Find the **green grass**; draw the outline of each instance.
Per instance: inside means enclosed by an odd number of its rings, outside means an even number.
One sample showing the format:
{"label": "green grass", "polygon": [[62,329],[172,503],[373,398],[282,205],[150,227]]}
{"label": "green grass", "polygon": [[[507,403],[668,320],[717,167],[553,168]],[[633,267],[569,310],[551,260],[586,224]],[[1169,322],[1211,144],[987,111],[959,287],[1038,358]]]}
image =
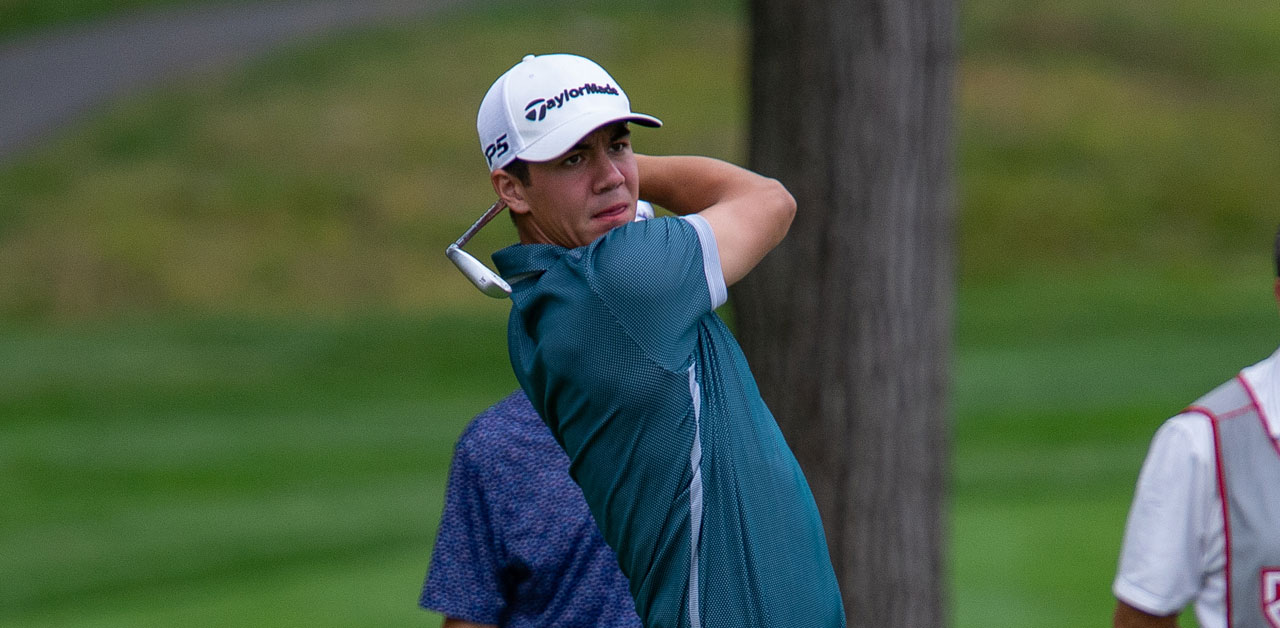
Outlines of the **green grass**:
{"label": "green grass", "polygon": [[[506,3],[283,50],[235,72],[179,82],[122,101],[0,172],[0,450],[0,625],[82,627],[157,625],[400,626],[439,621],[413,607],[430,551],[451,446],[465,420],[514,387],[503,347],[504,306],[477,295],[439,253],[488,204],[489,192],[474,138],[474,109],[490,80],[529,51],[577,51],[599,59],[626,86],[635,108],[663,117],[667,127],[635,134],[641,151],[704,153],[739,160],[745,153],[745,22],[736,2],[658,3],[627,8],[596,2],[546,4],[537,15]],[[1278,199],[1280,25],[1274,5],[1257,0],[1221,7],[1176,0],[1134,8],[1093,0],[1067,5],[1026,1],[963,3],[958,128],[960,283],[956,333],[949,582],[955,627],[1106,625],[1113,603],[1109,591],[1129,496],[1150,437],[1163,419],[1278,344],[1269,255]],[[505,219],[487,228],[471,247],[482,256],[514,237]]]}
{"label": "green grass", "polygon": [[18,625],[45,628],[72,626],[122,627],[183,625],[195,628],[218,628],[229,625],[262,626],[313,626],[325,628],[344,628],[352,626],[400,626],[439,625],[439,619],[413,608],[424,568],[421,543],[395,544],[359,555],[278,568],[232,573],[225,576],[169,586],[160,591],[150,588],[90,601],[94,604],[76,604],[35,615]]}
{"label": "green grass", "polygon": [[[8,626],[214,625],[229,620],[256,625],[402,625],[437,621],[412,605],[429,559],[451,445],[466,419],[515,386],[505,362],[502,307],[473,314],[282,320],[231,317],[142,319],[9,330],[0,346],[0,484],[0,572],[17,575],[0,592],[0,624]],[[1109,589],[1128,500],[1148,439],[1162,420],[1238,368],[1265,356],[1280,335],[1265,271],[1229,283],[1127,274],[1054,287],[1032,280],[964,291],[960,303],[956,355],[950,584],[956,626],[1073,626],[1104,622],[1113,604]],[[1203,302],[1233,303],[1231,308],[1194,308]]]}
{"label": "green grass", "polygon": [[1280,324],[1263,255],[1254,270],[1228,279],[1123,272],[1094,280],[1048,281],[1039,278],[962,291],[958,316],[954,401],[951,567],[955,627],[991,627],[1107,625],[1115,603],[1110,591],[1129,501],[1149,440],[1161,422],[1242,368],[1267,356],[1280,340]]}
{"label": "green grass", "polygon": [[269,322],[239,319],[141,321],[9,332],[0,342],[0,484],[0,571],[9,575],[0,595],[0,625],[220,625],[233,616],[253,625],[402,625],[424,619],[413,603],[428,561],[452,444],[466,419],[516,387],[509,372],[494,367],[505,360],[501,311],[484,316],[416,318],[372,317],[357,321]]}

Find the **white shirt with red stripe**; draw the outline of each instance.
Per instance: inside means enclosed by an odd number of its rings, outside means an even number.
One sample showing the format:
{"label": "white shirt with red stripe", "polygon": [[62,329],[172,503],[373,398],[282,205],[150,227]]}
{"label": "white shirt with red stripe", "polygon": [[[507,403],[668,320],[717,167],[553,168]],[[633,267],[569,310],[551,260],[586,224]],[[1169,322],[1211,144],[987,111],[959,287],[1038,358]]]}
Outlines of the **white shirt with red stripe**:
{"label": "white shirt with red stripe", "polygon": [[[1226,628],[1225,591],[1225,550],[1222,505],[1218,490],[1212,428],[1205,414],[1190,412],[1177,415],[1165,422],[1155,435],[1140,474],[1125,531],[1113,593],[1119,599],[1140,610],[1162,616],[1175,614],[1194,601],[1196,616],[1202,628]],[[1240,372],[1259,406],[1272,439],[1280,439],[1280,349],[1268,358]]]}

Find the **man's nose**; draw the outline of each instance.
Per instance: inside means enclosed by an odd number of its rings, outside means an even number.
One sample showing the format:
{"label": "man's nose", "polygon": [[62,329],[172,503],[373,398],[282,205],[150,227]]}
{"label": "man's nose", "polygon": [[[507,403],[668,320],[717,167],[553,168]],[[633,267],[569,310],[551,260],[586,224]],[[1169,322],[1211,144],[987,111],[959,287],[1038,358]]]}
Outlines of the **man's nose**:
{"label": "man's nose", "polygon": [[597,165],[595,174],[596,192],[606,192],[620,185],[624,182],[625,178],[617,164],[607,155],[602,155],[596,161]]}

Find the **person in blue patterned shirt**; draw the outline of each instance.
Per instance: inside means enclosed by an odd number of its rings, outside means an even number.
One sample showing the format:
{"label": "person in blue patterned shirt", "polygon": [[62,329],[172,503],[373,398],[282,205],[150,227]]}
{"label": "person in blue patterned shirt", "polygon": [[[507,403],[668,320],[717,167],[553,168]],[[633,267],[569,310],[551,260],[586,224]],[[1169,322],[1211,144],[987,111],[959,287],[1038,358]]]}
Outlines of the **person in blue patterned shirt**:
{"label": "person in blue patterned shirt", "polygon": [[568,474],[569,461],[522,391],[517,391],[474,418],[459,438],[452,461],[443,512],[427,578],[419,604],[446,617],[442,628],[497,626],[516,628],[637,628],[641,625],[614,552],[605,544],[579,489]]}

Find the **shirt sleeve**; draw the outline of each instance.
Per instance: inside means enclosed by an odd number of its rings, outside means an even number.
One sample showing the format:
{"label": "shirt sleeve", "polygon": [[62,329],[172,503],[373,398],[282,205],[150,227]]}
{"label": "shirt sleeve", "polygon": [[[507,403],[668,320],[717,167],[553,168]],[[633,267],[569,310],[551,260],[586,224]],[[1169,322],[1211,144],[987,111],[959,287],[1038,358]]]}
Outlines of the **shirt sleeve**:
{"label": "shirt sleeve", "polygon": [[696,338],[696,326],[703,317],[727,301],[728,296],[714,235],[709,224],[700,216],[690,215],[678,218],[668,217],[640,222],[615,229],[590,247],[586,261],[592,288],[632,337],[658,361],[673,368],[683,364]]}
{"label": "shirt sleeve", "polygon": [[1206,531],[1217,504],[1212,436],[1208,418],[1198,413],[1186,413],[1169,420],[1157,431],[1140,473],[1127,523],[1113,592],[1117,598],[1140,610],[1162,616],[1176,613],[1197,597],[1208,568],[1207,550],[1210,544]]}
{"label": "shirt sleeve", "polygon": [[702,255],[703,269],[713,309],[717,308],[726,303],[728,296],[726,283],[723,276],[723,271],[718,253],[718,247],[712,227],[704,218],[696,214],[690,214],[680,218],[693,226],[697,234]]}
{"label": "shirt sleeve", "polygon": [[466,446],[465,439],[460,440],[451,465],[444,507],[428,574],[419,603],[421,607],[438,612],[448,617],[484,624],[498,624],[506,604],[500,584],[500,554],[494,532],[494,524],[486,495],[483,469]]}

